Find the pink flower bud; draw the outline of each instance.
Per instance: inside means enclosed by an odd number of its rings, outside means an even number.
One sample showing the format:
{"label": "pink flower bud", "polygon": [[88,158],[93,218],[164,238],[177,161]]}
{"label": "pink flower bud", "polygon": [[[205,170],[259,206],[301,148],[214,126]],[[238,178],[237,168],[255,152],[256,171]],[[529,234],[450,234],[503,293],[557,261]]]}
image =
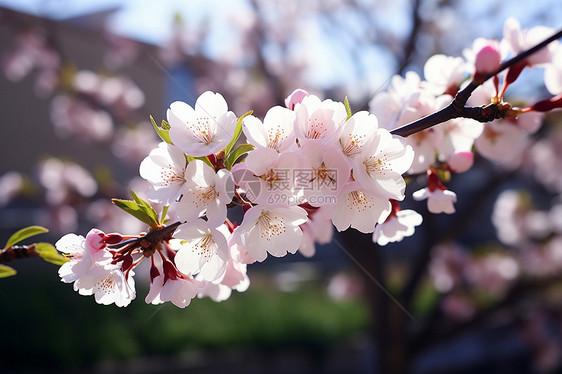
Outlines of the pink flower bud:
{"label": "pink flower bud", "polygon": [[499,50],[499,44],[495,41],[488,41],[488,43],[481,48],[476,54],[475,59],[475,63],[476,73],[484,74],[488,74],[493,72],[497,70],[501,63],[501,54]]}
{"label": "pink flower bud", "polygon": [[105,243],[111,245],[119,243],[122,241],[123,241],[123,237],[121,234],[117,233],[112,233],[105,235],[103,241],[104,239]]}
{"label": "pink flower bud", "polygon": [[97,229],[91,229],[88,233],[85,239],[85,243],[86,249],[93,253],[98,251],[106,247],[106,242],[104,241],[105,235],[101,230]]}
{"label": "pink flower bud", "polygon": [[285,100],[285,104],[288,109],[294,110],[295,106],[302,101],[305,97],[309,95],[310,94],[306,91],[301,89],[295,89]]}
{"label": "pink flower bud", "polygon": [[556,109],[562,108],[562,94],[558,95],[549,99],[543,100],[537,102],[531,106],[531,110],[538,112],[547,112]]}
{"label": "pink flower bud", "polygon": [[457,173],[461,173],[467,171],[472,167],[474,160],[474,153],[465,151],[463,152],[457,152],[450,155],[448,160],[448,164],[451,170]]}

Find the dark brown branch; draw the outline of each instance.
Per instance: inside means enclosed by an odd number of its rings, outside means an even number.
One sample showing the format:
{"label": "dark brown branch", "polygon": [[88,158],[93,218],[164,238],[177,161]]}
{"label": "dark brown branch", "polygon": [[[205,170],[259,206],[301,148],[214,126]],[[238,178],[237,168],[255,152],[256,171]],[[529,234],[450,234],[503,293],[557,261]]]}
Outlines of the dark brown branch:
{"label": "dark brown branch", "polygon": [[398,128],[391,131],[392,134],[406,137],[426,129],[454,118],[471,118],[481,122],[488,122],[505,116],[507,109],[504,104],[492,104],[480,107],[465,107],[466,103],[473,92],[476,88],[487,80],[508,68],[522,61],[534,53],[543,48],[553,41],[562,37],[562,30],[559,31],[535,46],[502,63],[496,71],[486,76],[477,83],[472,80],[464,89],[460,90],[450,104],[444,108],[432,114]]}
{"label": "dark brown branch", "polygon": [[19,259],[31,257],[36,257],[40,256],[40,252],[36,249],[37,243],[27,245],[14,245],[0,250],[0,263],[5,263],[11,261],[15,259]]}

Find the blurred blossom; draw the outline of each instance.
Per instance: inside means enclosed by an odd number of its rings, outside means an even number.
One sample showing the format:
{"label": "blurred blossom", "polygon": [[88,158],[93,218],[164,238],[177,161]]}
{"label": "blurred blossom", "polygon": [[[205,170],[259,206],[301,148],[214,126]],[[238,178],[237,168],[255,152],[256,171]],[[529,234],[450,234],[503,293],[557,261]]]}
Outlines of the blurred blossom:
{"label": "blurred blossom", "polygon": [[551,266],[555,267],[554,271],[560,271],[562,268],[562,236],[558,235],[547,243],[545,247],[545,251],[547,258],[551,265]]}
{"label": "blurred blossom", "polygon": [[327,292],[329,296],[333,299],[337,301],[347,300],[352,299],[357,297],[361,294],[362,290],[362,282],[354,277],[345,273],[341,272],[331,277],[327,287]]}
{"label": "blurred blossom", "polygon": [[521,251],[519,260],[522,270],[527,274],[535,276],[543,276],[554,275],[558,273],[562,270],[562,236],[558,235],[553,238],[543,245],[532,245],[524,247]]}
{"label": "blurred blossom", "polygon": [[492,253],[483,256],[471,259],[468,266],[465,270],[467,280],[474,286],[486,292],[502,292],[516,279],[519,274],[519,266],[516,259],[506,254],[498,253]]}
{"label": "blurred blossom", "polygon": [[16,196],[21,190],[23,188],[24,180],[22,176],[19,172],[14,171],[10,171],[0,177],[0,205],[4,205],[10,202],[12,198]]}
{"label": "blurred blossom", "polygon": [[552,206],[549,212],[549,220],[552,227],[553,231],[559,234],[562,234],[562,204],[557,204]]}
{"label": "blurred blossom", "polygon": [[557,322],[552,321],[552,317],[540,309],[534,308],[527,312],[523,321],[521,329],[522,336],[531,347],[534,370],[538,373],[551,373],[558,372],[559,366],[562,361],[562,342],[559,336],[553,334],[552,325]]}
{"label": "blurred blossom", "polygon": [[60,233],[65,233],[77,231],[79,216],[75,208],[69,205],[60,205],[53,208],[40,210],[33,219],[33,222],[42,226],[46,227],[50,230]]}
{"label": "blurred blossom", "polygon": [[547,66],[545,70],[545,75],[544,79],[546,87],[551,94],[557,95],[562,93],[562,45],[559,45],[554,53],[552,63]]}
{"label": "blurred blossom", "polygon": [[64,162],[55,158],[50,158],[40,162],[38,170],[38,178],[42,186],[46,188],[46,199],[49,204],[55,206],[61,204],[71,197],[72,192],[84,197],[92,197],[97,191],[97,183],[88,171],[77,164],[70,162]]}
{"label": "blurred blossom", "polygon": [[97,110],[93,108],[88,104],[80,99],[72,98],[60,94],[51,101],[51,120],[55,126],[55,130],[59,136],[64,138],[72,136],[76,136],[84,141],[109,141],[113,135],[113,122],[110,115],[105,110]]}
{"label": "blurred blossom", "polygon": [[434,285],[437,290],[443,293],[450,291],[461,283],[463,279],[463,270],[467,265],[469,260],[469,256],[462,247],[461,248],[454,244],[442,244],[432,250],[432,258],[429,267],[429,272],[433,280]]}
{"label": "blurred blossom", "polygon": [[464,320],[468,319],[473,316],[476,310],[476,307],[473,301],[467,296],[456,294],[451,294],[446,296],[443,300],[441,304],[442,309],[445,314],[455,319]]}
{"label": "blurred blossom", "polygon": [[514,168],[520,165],[522,153],[528,143],[526,135],[524,131],[518,127],[513,125],[507,121],[495,121],[486,123],[482,134],[475,142],[476,150],[483,156],[491,160],[508,168]]}
{"label": "blurred blossom", "polygon": [[98,199],[89,204],[84,215],[94,224],[94,226],[105,232],[118,232],[128,234],[132,234],[146,231],[148,229],[147,225],[119,208],[113,204],[107,199]]}
{"label": "blurred blossom", "polygon": [[2,67],[7,78],[12,81],[19,81],[29,74],[33,69],[37,68],[42,73],[49,71],[54,72],[60,67],[60,56],[48,44],[44,35],[38,31],[29,31],[20,34],[16,39],[16,44],[15,48],[3,56]]}
{"label": "blurred blossom", "polygon": [[157,136],[151,124],[147,122],[142,122],[134,126],[121,127],[115,135],[112,145],[112,152],[117,157],[133,164],[139,164],[147,155],[148,157],[149,150],[156,148],[158,144]]}
{"label": "blurred blossom", "polygon": [[545,137],[539,140],[531,147],[530,154],[530,159],[531,163],[530,168],[535,174],[535,179],[547,187],[557,192],[562,192],[562,164],[560,161],[562,158],[562,131],[557,130],[550,133],[548,137]]}
{"label": "blurred blossom", "polygon": [[505,244],[513,245],[519,243],[525,242],[528,238],[524,229],[524,212],[522,207],[520,194],[516,191],[511,190],[507,190],[500,193],[494,205],[492,216],[492,222],[496,229],[499,240]]}
{"label": "blurred blossom", "polygon": [[92,95],[96,94],[99,88],[100,84],[100,77],[95,73],[89,70],[82,70],[77,72],[74,76],[73,81],[73,85],[76,90],[83,93],[87,94]]}
{"label": "blurred blossom", "polygon": [[525,229],[531,237],[538,239],[542,239],[551,233],[551,223],[547,212],[537,211],[529,211],[524,218]]}
{"label": "blurred blossom", "polygon": [[144,94],[132,80],[124,76],[111,76],[103,75],[87,70],[81,70],[74,75],[73,82],[74,88],[79,92],[87,95],[92,99],[99,101],[99,105],[107,107],[112,111],[114,115],[121,118],[126,118],[132,111],[141,107],[145,103],[145,98]]}
{"label": "blurred blossom", "polygon": [[109,33],[105,36],[108,43],[104,57],[104,63],[107,68],[115,70],[134,62],[140,53],[140,47],[138,42],[132,39],[120,36],[113,33]]}
{"label": "blurred blossom", "polygon": [[[534,27],[530,29],[521,29],[520,23],[514,18],[508,18],[504,25],[504,38],[503,42],[507,44],[514,55],[535,45],[552,35],[554,32],[552,28],[541,26]],[[553,42],[546,47],[537,52],[526,59],[531,66],[544,64],[551,61],[553,52],[557,46],[557,42]]]}

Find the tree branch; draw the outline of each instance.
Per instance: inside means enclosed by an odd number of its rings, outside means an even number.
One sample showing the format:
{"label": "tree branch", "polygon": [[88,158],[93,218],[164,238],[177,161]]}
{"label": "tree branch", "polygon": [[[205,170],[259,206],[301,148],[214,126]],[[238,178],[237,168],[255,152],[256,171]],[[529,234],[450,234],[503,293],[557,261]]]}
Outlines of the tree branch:
{"label": "tree branch", "polygon": [[531,55],[562,36],[562,30],[559,31],[535,46],[502,63],[496,71],[487,75],[481,80],[477,82],[471,81],[464,89],[460,90],[450,104],[444,108],[432,114],[417,120],[391,131],[392,134],[406,137],[436,125],[455,118],[470,118],[482,122],[489,122],[496,119],[504,117],[509,109],[504,103],[492,104],[480,107],[465,107],[466,103],[473,92],[476,88],[489,79],[506,69],[524,60]]}

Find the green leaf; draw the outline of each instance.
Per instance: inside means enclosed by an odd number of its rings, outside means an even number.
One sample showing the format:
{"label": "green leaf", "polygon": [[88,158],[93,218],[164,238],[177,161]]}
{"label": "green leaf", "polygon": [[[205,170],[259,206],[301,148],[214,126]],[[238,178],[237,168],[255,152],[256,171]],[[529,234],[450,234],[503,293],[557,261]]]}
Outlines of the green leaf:
{"label": "green leaf", "polygon": [[187,155],[186,154],[186,159],[188,163],[194,160],[200,160],[204,162],[213,169],[215,169],[215,167],[212,163],[207,156],[195,157]]}
{"label": "green leaf", "polygon": [[115,198],[111,200],[113,204],[120,208],[129,214],[130,214],[141,221],[152,227],[156,224],[153,218],[148,215],[145,210],[141,209],[138,204],[134,201],[130,200],[123,200]]}
{"label": "green leaf", "polygon": [[48,232],[49,230],[41,226],[29,226],[18,231],[11,236],[6,243],[5,248],[10,247],[27,238],[40,234]]}
{"label": "green leaf", "polygon": [[344,102],[345,107],[347,114],[347,121],[352,115],[352,113],[349,101],[347,96],[346,95]]}
{"label": "green leaf", "polygon": [[153,227],[158,227],[159,225],[159,218],[157,213],[152,206],[145,201],[143,200],[132,190],[131,193],[134,201],[137,203],[141,210],[145,211],[148,216],[152,219],[154,223],[155,224],[150,226]]}
{"label": "green leaf", "polygon": [[165,223],[167,213],[170,206],[169,205],[165,205],[167,206],[164,206],[161,215],[160,222],[161,224]]}
{"label": "green leaf", "polygon": [[224,163],[225,167],[230,171],[232,167],[241,156],[248,152],[249,152],[254,149],[254,146],[250,144],[243,144],[232,150],[232,151],[225,159]]}
{"label": "green leaf", "polygon": [[254,112],[251,110],[238,118],[237,122],[233,136],[233,137],[224,150],[225,154],[225,157],[227,157],[242,133],[243,119],[247,116],[252,114]]}
{"label": "green leaf", "polygon": [[16,270],[11,267],[5,265],[1,265],[0,263],[0,278],[3,278],[15,275],[17,273]]}
{"label": "green leaf", "polygon": [[166,121],[162,121],[162,123],[160,127],[157,125],[153,117],[151,116],[150,115],[150,119],[154,128],[161,139],[165,142],[169,144],[173,144],[171,140],[170,141],[169,132],[170,126]]}
{"label": "green leaf", "polygon": [[60,254],[51,243],[41,242],[36,244],[36,249],[39,253],[41,258],[48,262],[52,263],[56,265],[62,265],[67,262],[67,258]]}

